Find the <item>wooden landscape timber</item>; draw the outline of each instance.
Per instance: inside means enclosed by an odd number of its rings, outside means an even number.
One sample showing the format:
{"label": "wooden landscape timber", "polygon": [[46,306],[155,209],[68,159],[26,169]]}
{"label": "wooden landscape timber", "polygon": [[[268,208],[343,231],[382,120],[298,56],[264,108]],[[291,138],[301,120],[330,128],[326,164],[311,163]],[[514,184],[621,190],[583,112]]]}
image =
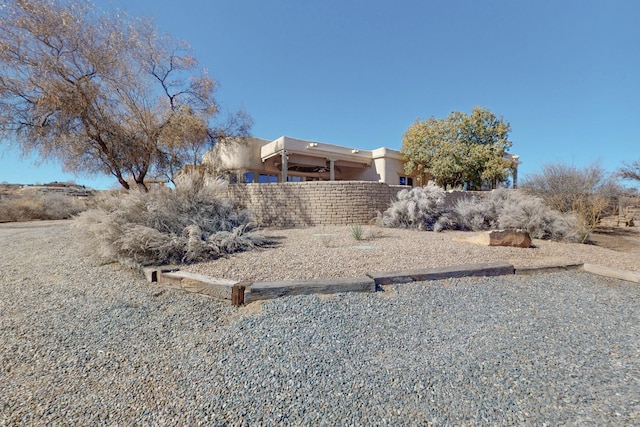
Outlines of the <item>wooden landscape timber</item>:
{"label": "wooden landscape timber", "polygon": [[474,264],[467,264],[455,266],[425,269],[404,270],[389,272],[380,272],[368,273],[368,276],[375,280],[376,285],[385,285],[397,283],[407,283],[415,281],[423,281],[474,276],[493,276],[514,274],[514,265],[504,262],[492,262],[494,263]]}
{"label": "wooden landscape timber", "polygon": [[179,271],[179,267],[171,266],[145,267],[141,269],[146,279],[150,282],[185,291],[230,301],[235,307],[256,301],[296,295],[327,294],[350,292],[376,292],[380,286],[386,285],[467,277],[510,275],[527,275],[575,270],[580,270],[602,276],[636,283],[640,283],[640,273],[589,264],[575,263],[566,263],[529,267],[517,267],[505,262],[495,262],[480,264],[470,264],[437,268],[368,273],[365,277],[301,280],[281,281],[241,282],[228,279],[212,278],[198,274]]}
{"label": "wooden landscape timber", "polygon": [[584,271],[594,274],[602,276],[636,283],[640,283],[640,273],[607,267],[591,264],[584,264]]}
{"label": "wooden landscape timber", "polygon": [[288,295],[329,294],[345,292],[376,292],[376,285],[374,280],[368,277],[357,277],[355,278],[344,278],[326,279],[308,280],[288,281],[256,282],[249,286],[245,295],[245,301],[250,302],[263,299],[270,299]]}

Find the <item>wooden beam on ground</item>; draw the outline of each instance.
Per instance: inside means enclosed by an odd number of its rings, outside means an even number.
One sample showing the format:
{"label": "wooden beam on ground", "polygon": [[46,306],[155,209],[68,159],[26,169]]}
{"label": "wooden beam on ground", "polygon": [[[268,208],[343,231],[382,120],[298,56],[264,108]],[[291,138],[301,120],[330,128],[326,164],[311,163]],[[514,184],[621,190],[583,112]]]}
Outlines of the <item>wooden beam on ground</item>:
{"label": "wooden beam on ground", "polygon": [[530,275],[542,273],[552,273],[571,270],[578,270],[583,268],[583,263],[565,263],[561,264],[553,264],[537,266],[521,267],[515,267],[515,275]]}
{"label": "wooden beam on ground", "polygon": [[438,268],[408,270],[404,270],[388,272],[376,272],[366,274],[373,279],[377,285],[384,285],[400,283],[407,283],[417,281],[439,280],[450,278],[456,278],[474,276],[493,276],[514,274],[515,269],[513,265],[505,262],[492,262],[494,263],[474,264],[469,264]]}
{"label": "wooden beam on ground", "polygon": [[233,288],[241,282],[227,279],[212,278],[203,275],[186,272],[176,271],[178,272],[161,273],[158,278],[158,283],[170,287],[213,297],[232,301],[233,297]]}
{"label": "wooden beam on ground", "polygon": [[257,282],[248,287],[245,293],[245,302],[251,302],[256,300],[277,298],[283,296],[316,294],[327,294],[345,292],[376,292],[376,286],[374,280],[368,277],[358,277],[356,278],[346,278],[324,279],[289,281]]}
{"label": "wooden beam on ground", "polygon": [[618,269],[591,264],[584,264],[584,271],[594,274],[607,277],[623,280],[636,283],[640,283],[640,272],[635,272]]}
{"label": "wooden beam on ground", "polygon": [[142,273],[148,282],[157,282],[160,274],[179,271],[179,268],[176,266],[166,265],[164,266],[149,266],[141,267]]}

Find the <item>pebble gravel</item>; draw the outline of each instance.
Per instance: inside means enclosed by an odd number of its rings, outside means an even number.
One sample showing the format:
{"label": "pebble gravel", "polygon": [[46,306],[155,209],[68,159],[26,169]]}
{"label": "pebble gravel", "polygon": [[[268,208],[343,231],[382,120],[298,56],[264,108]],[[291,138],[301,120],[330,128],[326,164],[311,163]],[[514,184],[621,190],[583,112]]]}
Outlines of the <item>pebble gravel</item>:
{"label": "pebble gravel", "polygon": [[318,226],[305,228],[287,229],[266,229],[261,232],[276,243],[275,247],[249,251],[226,258],[185,266],[183,270],[215,277],[249,281],[315,279],[364,276],[369,272],[442,267],[454,265],[484,263],[500,261],[508,262],[518,267],[529,267],[568,263],[591,263],[619,269],[640,272],[640,231],[628,232],[635,237],[627,250],[617,251],[593,245],[547,241],[534,239],[532,248],[492,247],[455,240],[477,234],[461,231],[431,232],[363,226],[363,240],[355,240],[349,226]]}
{"label": "pebble gravel", "polygon": [[223,302],[148,284],[138,273],[118,265],[97,265],[81,254],[68,222],[0,226],[0,425],[209,425],[230,426],[317,425],[321,426],[424,425],[608,425],[640,425],[640,285],[575,271],[540,275],[456,279],[389,286],[374,294],[287,297],[234,308]]}

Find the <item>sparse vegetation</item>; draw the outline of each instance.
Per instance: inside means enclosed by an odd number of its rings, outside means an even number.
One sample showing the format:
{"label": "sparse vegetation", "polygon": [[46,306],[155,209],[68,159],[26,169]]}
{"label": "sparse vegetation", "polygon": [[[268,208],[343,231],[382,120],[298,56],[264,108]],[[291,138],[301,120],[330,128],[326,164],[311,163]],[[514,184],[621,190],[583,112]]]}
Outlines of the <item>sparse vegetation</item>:
{"label": "sparse vegetation", "polygon": [[563,213],[574,213],[577,219],[578,231],[581,241],[585,242],[604,216],[613,213],[623,192],[622,187],[597,163],[581,168],[560,163],[545,164],[540,173],[531,175],[522,182],[521,188],[528,193],[542,198],[548,206]]}
{"label": "sparse vegetation", "polygon": [[86,205],[83,201],[71,196],[54,193],[33,193],[7,197],[0,196],[0,222],[9,222],[39,220],[53,220],[68,219],[78,214],[86,209]]}
{"label": "sparse vegetation", "polygon": [[81,214],[76,221],[76,226],[84,235],[89,250],[103,262],[118,261],[127,264],[151,264],[188,263],[213,259],[232,253],[247,250],[268,244],[267,240],[256,233],[248,211],[238,208],[221,194],[226,184],[220,181],[209,182],[196,174],[189,179],[183,179],[180,186],[174,190],[167,188],[158,188],[147,193],[135,191],[123,192],[106,192],[101,195],[96,207]]}

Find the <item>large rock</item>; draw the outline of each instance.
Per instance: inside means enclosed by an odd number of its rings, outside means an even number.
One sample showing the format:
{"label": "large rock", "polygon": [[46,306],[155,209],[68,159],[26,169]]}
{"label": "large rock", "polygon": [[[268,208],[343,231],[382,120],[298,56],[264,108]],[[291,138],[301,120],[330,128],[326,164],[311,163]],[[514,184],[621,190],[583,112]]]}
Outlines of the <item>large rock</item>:
{"label": "large rock", "polygon": [[505,246],[527,248],[531,247],[532,242],[528,232],[521,230],[491,230],[477,235],[466,237],[460,237],[453,240],[491,246]]}

